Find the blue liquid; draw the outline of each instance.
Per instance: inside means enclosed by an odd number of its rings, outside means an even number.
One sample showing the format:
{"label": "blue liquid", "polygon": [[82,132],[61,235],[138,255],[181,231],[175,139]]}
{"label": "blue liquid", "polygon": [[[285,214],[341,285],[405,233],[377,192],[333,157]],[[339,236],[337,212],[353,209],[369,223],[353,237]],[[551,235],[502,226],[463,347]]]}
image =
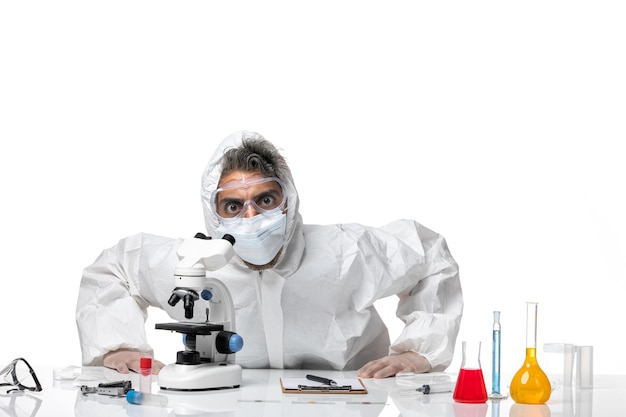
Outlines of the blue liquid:
{"label": "blue liquid", "polygon": [[493,340],[492,363],[492,393],[500,393],[500,342],[501,334],[500,330],[493,330]]}

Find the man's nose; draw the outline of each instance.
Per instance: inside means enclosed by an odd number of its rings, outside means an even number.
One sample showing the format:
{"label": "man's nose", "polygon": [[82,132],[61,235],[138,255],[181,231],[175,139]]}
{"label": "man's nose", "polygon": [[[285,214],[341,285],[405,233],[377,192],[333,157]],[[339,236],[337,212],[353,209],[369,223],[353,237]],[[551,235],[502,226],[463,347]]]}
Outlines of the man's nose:
{"label": "man's nose", "polygon": [[244,213],[243,217],[246,218],[250,218],[256,216],[258,213],[255,208],[253,204],[246,204],[244,207]]}

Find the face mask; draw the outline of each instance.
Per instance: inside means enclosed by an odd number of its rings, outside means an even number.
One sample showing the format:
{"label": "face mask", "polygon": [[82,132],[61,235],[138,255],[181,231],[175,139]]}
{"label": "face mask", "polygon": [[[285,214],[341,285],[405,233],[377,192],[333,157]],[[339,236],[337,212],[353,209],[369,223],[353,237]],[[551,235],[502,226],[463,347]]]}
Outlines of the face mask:
{"label": "face mask", "polygon": [[216,230],[220,238],[225,234],[231,234],[235,239],[235,243],[233,248],[236,254],[244,260],[254,265],[264,265],[272,261],[284,244],[286,225],[286,215],[279,210],[273,212],[261,213],[249,218],[239,218],[232,221],[224,220]]}

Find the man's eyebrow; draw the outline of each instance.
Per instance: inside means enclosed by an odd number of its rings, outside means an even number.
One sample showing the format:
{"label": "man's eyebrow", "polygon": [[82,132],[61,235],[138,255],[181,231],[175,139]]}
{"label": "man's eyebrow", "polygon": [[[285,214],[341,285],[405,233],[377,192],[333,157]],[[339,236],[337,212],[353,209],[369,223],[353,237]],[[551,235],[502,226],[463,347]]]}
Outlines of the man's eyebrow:
{"label": "man's eyebrow", "polygon": [[256,194],[255,197],[261,196],[269,194],[282,194],[279,190],[273,189],[266,189],[268,190],[264,190]]}
{"label": "man's eyebrow", "polygon": [[218,199],[217,201],[218,203],[229,202],[238,202],[240,203],[244,201],[244,199],[233,197],[226,196],[222,198],[221,199],[218,195]]}

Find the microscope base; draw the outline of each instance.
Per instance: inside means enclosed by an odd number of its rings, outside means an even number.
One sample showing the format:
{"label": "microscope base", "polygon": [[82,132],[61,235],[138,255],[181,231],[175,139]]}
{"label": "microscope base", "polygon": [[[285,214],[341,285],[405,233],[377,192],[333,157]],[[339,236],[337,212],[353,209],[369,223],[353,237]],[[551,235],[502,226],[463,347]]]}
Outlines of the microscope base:
{"label": "microscope base", "polygon": [[199,391],[206,390],[236,388],[241,385],[242,375],[242,369],[238,364],[215,363],[207,363],[194,365],[170,364],[161,369],[158,375],[158,384],[163,390],[186,391]]}

